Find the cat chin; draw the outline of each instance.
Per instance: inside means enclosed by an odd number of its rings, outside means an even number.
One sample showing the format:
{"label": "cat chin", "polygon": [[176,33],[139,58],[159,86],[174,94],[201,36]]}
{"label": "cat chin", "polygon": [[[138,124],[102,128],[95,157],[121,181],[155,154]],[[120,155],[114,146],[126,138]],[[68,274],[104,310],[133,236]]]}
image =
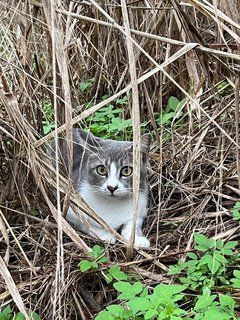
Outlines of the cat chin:
{"label": "cat chin", "polygon": [[116,192],[113,194],[111,194],[111,193],[107,191],[103,191],[103,193],[102,191],[103,195],[110,199],[117,199],[124,198],[128,197],[128,198],[130,197],[129,193],[124,192],[120,193],[116,193]]}

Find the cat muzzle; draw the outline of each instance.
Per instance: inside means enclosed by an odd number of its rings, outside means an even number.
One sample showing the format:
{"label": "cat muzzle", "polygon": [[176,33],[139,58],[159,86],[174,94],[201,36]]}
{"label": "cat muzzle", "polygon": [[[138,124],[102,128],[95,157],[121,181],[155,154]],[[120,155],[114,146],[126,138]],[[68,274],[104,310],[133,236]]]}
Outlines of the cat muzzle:
{"label": "cat muzzle", "polygon": [[114,186],[107,186],[107,189],[111,192],[112,196],[113,194],[118,188],[118,186],[112,187]]}

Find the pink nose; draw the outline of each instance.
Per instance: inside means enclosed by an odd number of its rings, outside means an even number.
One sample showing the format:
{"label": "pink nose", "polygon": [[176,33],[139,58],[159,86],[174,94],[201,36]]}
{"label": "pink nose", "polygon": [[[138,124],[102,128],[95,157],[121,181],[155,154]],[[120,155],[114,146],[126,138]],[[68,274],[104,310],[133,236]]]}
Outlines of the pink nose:
{"label": "pink nose", "polygon": [[118,188],[118,186],[112,187],[114,186],[107,186],[107,188],[113,195],[114,191],[116,191]]}

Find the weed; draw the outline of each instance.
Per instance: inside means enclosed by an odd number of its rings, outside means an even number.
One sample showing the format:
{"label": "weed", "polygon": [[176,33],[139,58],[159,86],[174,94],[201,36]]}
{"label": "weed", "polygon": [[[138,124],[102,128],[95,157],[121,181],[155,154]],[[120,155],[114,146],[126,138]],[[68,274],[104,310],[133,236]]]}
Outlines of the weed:
{"label": "weed", "polygon": [[168,275],[180,275],[179,279],[183,285],[184,284],[193,289],[203,290],[206,287],[212,288],[217,284],[228,285],[229,281],[226,274],[227,266],[230,264],[240,260],[240,255],[234,255],[234,250],[237,244],[237,241],[230,241],[225,244],[220,240],[209,239],[205,236],[201,234],[195,233],[194,236],[196,244],[196,250],[198,254],[192,252],[187,254],[188,258],[186,262],[179,260],[177,265],[170,266]]}
{"label": "weed", "polygon": [[[113,137],[118,140],[128,139],[132,139],[132,119],[124,119],[120,116],[124,111],[123,105],[124,106],[128,104],[128,97],[124,96],[122,99],[118,99],[109,104],[85,119],[85,125],[90,129],[92,133],[98,136],[105,138],[111,138]],[[102,99],[106,99],[106,95]]]}
{"label": "weed", "polygon": [[98,269],[100,265],[100,264],[105,263],[109,260],[104,256],[104,249],[99,246],[100,245],[95,245],[89,253],[89,255],[88,253],[90,259],[88,260],[83,260],[79,263],[79,267],[82,272],[84,272],[90,269]]}
{"label": "weed", "polygon": [[[10,306],[9,305],[1,311],[0,312],[0,320],[25,320],[25,316],[20,312],[19,312],[15,314],[12,310]],[[36,313],[35,312],[31,312],[30,319],[33,320],[41,320],[40,316]]]}
{"label": "weed", "polygon": [[[214,285],[218,282],[236,288],[240,288],[240,271],[236,270],[233,271],[233,277],[229,280],[226,274],[226,269],[229,264],[234,265],[240,260],[239,255],[235,255],[234,250],[237,244],[237,241],[230,241],[224,244],[222,240],[209,239],[201,234],[195,233],[194,236],[196,244],[195,248],[197,253],[189,252],[187,263],[179,260],[178,264],[170,267],[168,275],[185,274],[185,277],[180,277],[181,285],[171,284],[159,284],[152,290],[144,286],[141,281],[130,281],[130,276],[121,270],[119,266],[109,266],[106,259],[102,260],[104,257],[104,249],[96,245],[89,254],[89,259],[80,262],[80,270],[83,272],[92,268],[97,271],[97,268],[101,268],[101,274],[107,282],[112,284],[118,294],[117,298],[121,304],[113,304],[108,306],[96,316],[95,320],[127,320],[131,319],[138,320],[179,320],[183,319],[206,320],[213,320],[217,319],[226,320],[239,320],[235,311],[236,308],[234,300],[230,294],[212,293]],[[190,288],[192,290],[198,289],[198,294],[191,295],[184,292]],[[89,260],[89,264],[85,263]]]}
{"label": "weed", "polygon": [[42,119],[43,132],[45,135],[52,131],[54,128],[55,130],[54,115],[54,111],[50,100],[45,100],[43,106],[43,121]]}
{"label": "weed", "polygon": [[156,114],[156,121],[159,125],[163,125],[168,126],[172,125],[173,121],[177,119],[178,121],[183,115],[183,108],[186,102],[186,99],[179,101],[176,97],[172,96],[168,99],[167,105],[163,110],[161,113]]}
{"label": "weed", "polygon": [[233,216],[233,220],[238,221],[240,224],[240,202],[236,202],[232,210],[231,211],[231,212]]}

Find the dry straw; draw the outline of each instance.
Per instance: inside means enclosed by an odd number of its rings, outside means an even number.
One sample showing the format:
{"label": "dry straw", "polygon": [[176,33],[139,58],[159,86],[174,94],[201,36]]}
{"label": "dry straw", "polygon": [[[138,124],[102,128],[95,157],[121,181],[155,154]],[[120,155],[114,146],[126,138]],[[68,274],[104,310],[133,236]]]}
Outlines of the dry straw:
{"label": "dry straw", "polygon": [[[1,75],[0,98],[0,255],[0,309],[10,304],[27,316],[27,310],[35,310],[41,314],[42,319],[70,319],[73,314],[85,319],[90,319],[115,298],[103,280],[92,292],[92,282],[78,271],[78,263],[89,251],[95,242],[91,237],[75,231],[63,217],[70,203],[78,211],[82,210],[116,236],[119,244],[111,245],[99,241],[112,263],[117,263],[129,271],[141,275],[146,284],[153,285],[159,281],[169,283],[166,272],[170,263],[181,257],[192,248],[193,230],[225,240],[239,238],[239,226],[231,218],[231,209],[240,196],[239,131],[239,74],[240,22],[236,12],[237,0],[227,3],[223,0],[212,4],[208,1],[121,1],[117,2],[75,1],[14,1],[0,2],[1,21],[0,26],[1,39],[0,68]],[[121,117],[134,119],[133,123],[135,191],[135,220],[138,205],[137,200],[139,174],[140,124],[144,122],[152,133],[153,139],[149,162],[149,214],[144,230],[153,245],[149,251],[132,249],[133,236],[129,244],[103,221],[80,197],[72,188],[71,181],[61,176],[58,169],[53,168],[46,154],[46,145],[51,138],[64,136],[71,142],[71,127],[77,124],[84,127],[87,119],[103,107],[130,93],[129,103]],[[185,100],[179,113],[181,120],[176,115],[167,126],[156,120],[163,114],[170,96]],[[56,130],[44,136],[42,130],[45,108],[48,103],[53,107]],[[93,78],[93,87],[87,92],[81,92],[79,84]],[[69,142],[68,155],[71,160],[72,146]],[[53,189],[57,189],[59,197],[56,201]],[[83,107],[88,101],[92,103],[90,108]],[[126,245],[130,248],[127,255]]]}

